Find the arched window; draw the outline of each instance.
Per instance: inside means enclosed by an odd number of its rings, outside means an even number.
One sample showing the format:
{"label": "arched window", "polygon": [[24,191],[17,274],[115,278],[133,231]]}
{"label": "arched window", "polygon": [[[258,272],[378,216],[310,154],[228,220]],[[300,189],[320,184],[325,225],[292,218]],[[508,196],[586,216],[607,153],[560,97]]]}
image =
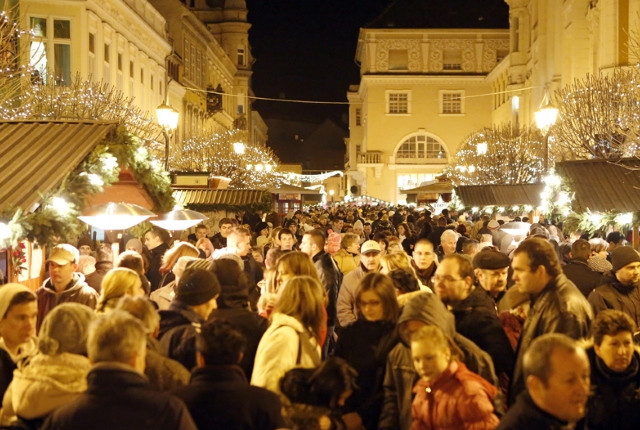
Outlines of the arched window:
{"label": "arched window", "polygon": [[426,134],[416,134],[404,140],[397,150],[395,157],[397,163],[420,163],[428,160],[441,159],[446,163],[447,153],[443,145],[436,139]]}

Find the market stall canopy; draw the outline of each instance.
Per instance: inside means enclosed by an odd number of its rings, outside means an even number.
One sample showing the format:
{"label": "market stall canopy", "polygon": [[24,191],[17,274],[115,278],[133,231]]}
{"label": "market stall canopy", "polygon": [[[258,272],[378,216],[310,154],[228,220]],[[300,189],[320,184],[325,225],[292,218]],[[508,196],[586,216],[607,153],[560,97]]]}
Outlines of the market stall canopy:
{"label": "market stall canopy", "polygon": [[269,192],[276,194],[291,194],[310,195],[314,195],[318,196],[321,194],[319,190],[313,190],[295,186],[291,185],[283,185],[276,188],[269,189]]}
{"label": "market stall canopy", "polygon": [[425,185],[415,188],[401,191],[402,194],[435,194],[433,193],[443,194],[452,193],[453,189],[453,185],[449,182],[436,182],[431,184]]}
{"label": "market stall canopy", "polygon": [[224,190],[203,188],[174,188],[173,195],[177,204],[182,205],[215,206],[219,205],[234,206],[243,206],[261,202],[264,191],[258,190],[250,190],[228,189]]}
{"label": "market stall canopy", "polygon": [[456,187],[456,192],[459,197],[466,206],[500,206],[523,205],[539,206],[541,202],[541,194],[544,189],[544,183],[537,183],[535,184],[490,185],[468,186],[462,186]]}
{"label": "market stall canopy", "polygon": [[61,184],[67,174],[73,171],[100,141],[118,125],[114,122],[78,121],[0,121],[0,194],[0,212],[10,207],[19,207],[26,211],[31,210],[40,200],[42,195]]}
{"label": "market stall canopy", "polygon": [[579,211],[606,212],[612,210],[624,212],[634,212],[640,209],[640,160],[635,158],[626,158],[628,159],[570,161],[557,163],[556,167],[559,174],[567,179],[570,188],[575,194],[575,200],[580,207]]}

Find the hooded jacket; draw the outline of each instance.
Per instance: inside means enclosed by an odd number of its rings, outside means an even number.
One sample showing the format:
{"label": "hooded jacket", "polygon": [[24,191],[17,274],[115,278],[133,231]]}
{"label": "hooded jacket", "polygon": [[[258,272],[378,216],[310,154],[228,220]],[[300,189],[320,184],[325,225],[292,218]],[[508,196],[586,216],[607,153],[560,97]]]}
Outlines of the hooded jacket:
{"label": "hooded jacket", "polygon": [[596,315],[602,310],[611,309],[622,311],[628,315],[635,321],[637,325],[640,325],[640,290],[636,284],[628,286],[619,282],[612,272],[602,278],[602,283],[594,290],[589,294],[588,299]]}
{"label": "hooded jacket", "polygon": [[524,324],[518,345],[516,366],[509,390],[509,405],[513,404],[517,395],[525,390],[525,381],[523,369],[523,359],[525,353],[536,338],[548,333],[559,333],[564,334],[576,340],[588,337],[593,314],[592,308],[577,287],[562,274],[560,274],[547,284],[541,292],[531,298],[531,306]]}
{"label": "hooded jacket", "polygon": [[76,272],[73,276],[72,280],[65,290],[60,293],[56,292],[50,278],[46,280],[42,286],[36,291],[38,311],[37,326],[37,331],[39,332],[42,322],[49,312],[56,306],[62,303],[71,302],[83,304],[95,309],[98,302],[99,296],[95,290],[86,284],[84,275]]}
{"label": "hooded jacket", "polygon": [[387,358],[384,386],[384,401],[379,423],[379,430],[393,429],[407,430],[411,428],[412,418],[412,389],[418,380],[418,375],[414,368],[409,343],[408,334],[404,328],[404,323],[411,320],[420,321],[428,325],[433,325],[441,329],[449,338],[453,339],[464,355],[462,361],[469,370],[479,375],[494,385],[498,385],[491,357],[471,341],[455,331],[455,323],[453,315],[449,312],[439,298],[434,294],[424,292],[414,296],[403,308],[402,313],[398,321],[398,333],[402,341],[392,349]]}
{"label": "hooded jacket", "polygon": [[361,263],[357,268],[345,275],[339,290],[337,302],[337,317],[341,327],[345,327],[357,320],[355,298],[360,281],[365,277],[367,273],[363,268]]}
{"label": "hooded jacket", "polygon": [[87,358],[78,354],[63,353],[55,355],[37,354],[25,365],[21,365],[15,370],[13,380],[3,399],[2,412],[2,424],[6,425],[18,417],[28,420],[44,418],[53,411],[75,399],[87,388],[86,377],[92,366]]}

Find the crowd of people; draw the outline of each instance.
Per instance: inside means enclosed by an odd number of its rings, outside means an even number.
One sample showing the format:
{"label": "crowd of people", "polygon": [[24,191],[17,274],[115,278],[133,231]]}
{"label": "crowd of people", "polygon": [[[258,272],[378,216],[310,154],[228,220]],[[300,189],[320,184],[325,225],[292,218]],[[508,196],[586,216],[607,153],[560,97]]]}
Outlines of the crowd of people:
{"label": "crowd of people", "polygon": [[0,286],[0,429],[266,429],[379,430],[466,429],[634,429],[640,427],[640,358],[635,342],[640,322],[640,254],[625,243],[625,236],[617,231],[595,234],[563,230],[563,224],[517,216],[512,220],[528,227],[521,235],[502,229],[503,219],[444,211],[437,215],[410,207],[334,206],[279,214],[243,213],[219,220],[214,226],[199,224],[184,241],[172,241],[167,232],[154,226],[142,239],[123,240],[121,252],[115,259],[111,248],[83,237],[75,244],[58,244],[47,254],[48,278],[35,292],[17,282]]}

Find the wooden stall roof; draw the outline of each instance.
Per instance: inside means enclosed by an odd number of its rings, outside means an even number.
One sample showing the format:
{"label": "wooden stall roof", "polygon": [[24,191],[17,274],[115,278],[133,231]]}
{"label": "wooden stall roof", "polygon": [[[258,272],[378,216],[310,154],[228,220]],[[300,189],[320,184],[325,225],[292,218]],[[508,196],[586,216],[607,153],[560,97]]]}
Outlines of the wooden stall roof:
{"label": "wooden stall roof", "polygon": [[456,187],[456,192],[462,201],[467,206],[497,206],[524,205],[539,206],[541,202],[540,195],[544,188],[544,184],[540,183],[534,184],[493,185],[467,186],[462,186]]}
{"label": "wooden stall roof", "polygon": [[291,185],[283,185],[276,188],[269,189],[269,192],[276,194],[291,194],[312,195],[320,195],[320,192],[317,190],[312,190],[304,188]]}
{"label": "wooden stall roof", "polygon": [[174,188],[173,196],[178,204],[187,205],[220,205],[241,206],[262,202],[263,191],[259,190],[221,189],[195,188]]}
{"label": "wooden stall roof", "polygon": [[569,186],[575,193],[575,198],[581,211],[589,210],[596,212],[605,212],[611,210],[618,210],[623,212],[640,210],[640,160],[635,158],[612,160],[588,160],[561,162],[557,164],[558,173],[568,179]]}
{"label": "wooden stall roof", "polygon": [[430,194],[437,193],[441,194],[452,193],[453,189],[453,185],[449,182],[438,182],[429,184],[411,189],[402,190],[401,194]]}
{"label": "wooden stall roof", "polygon": [[0,212],[9,207],[19,207],[26,211],[30,210],[41,199],[41,195],[60,185],[66,175],[73,171],[98,143],[103,140],[108,133],[116,128],[116,122],[78,121],[0,121],[0,185]]}

